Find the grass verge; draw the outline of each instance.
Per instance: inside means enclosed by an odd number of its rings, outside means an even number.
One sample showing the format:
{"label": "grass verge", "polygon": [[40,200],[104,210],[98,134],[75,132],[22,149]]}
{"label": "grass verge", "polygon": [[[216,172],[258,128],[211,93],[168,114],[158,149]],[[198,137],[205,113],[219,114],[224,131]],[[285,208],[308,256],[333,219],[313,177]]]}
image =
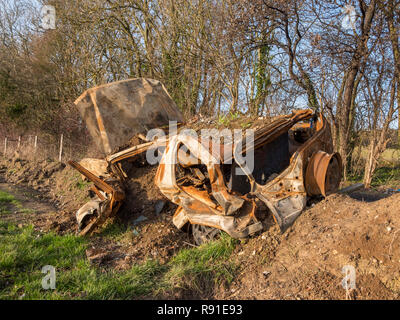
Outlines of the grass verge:
{"label": "grass verge", "polygon": [[[182,250],[166,264],[162,265],[156,261],[150,260],[143,264],[132,266],[129,270],[117,272],[103,269],[95,265],[91,265],[86,257],[85,251],[89,244],[89,240],[73,235],[57,235],[53,233],[43,234],[36,232],[32,226],[18,227],[8,222],[0,222],[0,290],[0,299],[131,299],[146,296],[156,297],[164,292],[168,292],[177,288],[182,288],[204,292],[205,287],[212,289],[216,283],[232,281],[236,267],[227,261],[237,242],[226,235],[215,241],[196,248]],[[47,265],[55,266],[56,272],[56,290],[46,290],[42,288],[42,280],[46,275],[41,272],[42,268]]]}
{"label": "grass verge", "polygon": [[173,257],[169,263],[169,268],[164,277],[164,281],[171,287],[185,289],[204,293],[213,289],[215,285],[220,283],[225,284],[230,284],[234,278],[238,266],[228,260],[238,242],[225,233],[222,233],[220,239],[204,244],[197,248],[185,249],[181,250],[177,255]]}
{"label": "grass verge", "polygon": [[[88,243],[87,239],[71,235],[60,236],[52,233],[42,234],[35,232],[32,226],[19,228],[12,224],[0,222],[0,251],[4,254],[0,255],[0,299],[16,299],[20,298],[29,299],[126,299],[148,294],[157,286],[158,279],[165,267],[160,265],[155,261],[149,261],[142,265],[134,265],[131,269],[124,272],[118,272],[106,271],[90,264],[87,259],[85,253]],[[43,290],[42,285],[42,280],[45,275],[41,273],[42,268],[47,265],[56,267],[56,290]]]}

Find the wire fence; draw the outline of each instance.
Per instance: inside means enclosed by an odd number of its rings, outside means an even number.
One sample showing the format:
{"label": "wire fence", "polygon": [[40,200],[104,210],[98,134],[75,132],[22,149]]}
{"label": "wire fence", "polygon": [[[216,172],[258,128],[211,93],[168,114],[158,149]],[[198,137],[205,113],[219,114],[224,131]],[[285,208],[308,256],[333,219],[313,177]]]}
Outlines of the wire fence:
{"label": "wire fence", "polygon": [[74,143],[70,140],[66,138],[65,134],[61,134],[57,137],[51,136],[28,135],[24,136],[6,136],[0,137],[0,153],[3,157],[8,159],[16,157],[29,160],[38,160],[49,159],[62,162],[65,162],[72,159],[79,159],[89,155],[93,155],[98,156],[97,152],[92,147],[91,143],[87,140],[86,143]]}

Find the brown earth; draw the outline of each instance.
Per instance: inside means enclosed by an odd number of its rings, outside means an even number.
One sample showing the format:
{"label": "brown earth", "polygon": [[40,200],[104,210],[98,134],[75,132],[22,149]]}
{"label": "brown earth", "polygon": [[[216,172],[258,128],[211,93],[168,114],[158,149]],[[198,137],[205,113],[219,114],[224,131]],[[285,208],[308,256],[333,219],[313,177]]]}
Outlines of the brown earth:
{"label": "brown earth", "polygon": [[[230,260],[240,266],[237,277],[229,287],[221,286],[215,288],[208,298],[213,299],[398,299],[400,290],[400,193],[392,194],[382,190],[363,190],[347,194],[336,194],[311,204],[288,230],[282,235],[269,214],[265,220],[266,232],[240,242]],[[153,183],[156,168],[131,164],[128,186],[130,195],[116,218],[91,238],[91,245],[87,253],[89,260],[108,268],[125,269],[134,263],[142,261],[149,257],[165,262],[181,248],[191,246],[189,235],[176,229],[171,221],[175,206],[167,201],[159,214],[155,212],[155,203],[166,200]],[[62,233],[76,231],[74,211],[86,201],[85,195],[88,185],[83,187],[79,176],[68,167],[58,163],[46,162],[34,164],[21,160],[0,163],[0,173],[8,183],[0,185],[0,190],[6,188],[24,202],[24,206],[31,207],[39,202],[44,204],[35,213],[27,216],[38,228]],[[344,274],[341,269],[347,265],[354,266],[356,273],[356,289],[346,291],[341,284]],[[145,221],[135,222],[140,216],[146,217]],[[122,228],[123,232],[113,232],[114,228]],[[17,188],[9,184],[18,184]]]}
{"label": "brown earth", "polygon": [[346,293],[341,284],[343,277],[342,268],[347,264],[356,268],[356,289],[349,292],[347,298],[362,299],[397,299],[400,291],[400,247],[398,230],[400,230],[400,193],[372,202],[356,200],[361,195],[366,196],[366,190],[349,195],[334,194],[305,211],[285,234],[281,235],[277,227],[273,226],[260,237],[249,240],[246,245],[238,247],[236,259],[242,266],[241,275],[233,282],[230,293],[224,292],[216,295],[216,298],[249,299],[346,299]]}

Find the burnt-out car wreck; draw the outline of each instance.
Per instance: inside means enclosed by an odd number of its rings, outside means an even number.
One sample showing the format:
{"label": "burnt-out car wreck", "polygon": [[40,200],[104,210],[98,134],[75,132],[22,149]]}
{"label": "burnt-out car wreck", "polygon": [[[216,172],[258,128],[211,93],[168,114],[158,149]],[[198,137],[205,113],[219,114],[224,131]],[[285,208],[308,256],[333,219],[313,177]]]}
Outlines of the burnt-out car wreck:
{"label": "burnt-out car wreck", "polygon": [[[294,111],[291,115],[280,116],[264,123],[249,134],[248,132],[233,141],[225,138],[222,143],[217,139],[191,134],[185,130],[185,120],[160,81],[148,79],[130,79],[93,88],[86,91],[75,102],[95,142],[105,155],[105,159],[87,159],[79,163],[72,161],[68,162],[92,183],[93,199],[76,212],[81,235],[90,233],[116,213],[125,197],[124,182],[127,176],[123,169],[123,163],[148,154],[158,154],[160,161],[152,164],[158,166],[154,182],[165,196],[178,207],[172,219],[177,228],[183,229],[190,225],[196,242],[200,243],[212,238],[221,230],[236,238],[243,238],[263,230],[263,225],[257,216],[257,202],[263,202],[283,233],[305,209],[308,198],[318,196],[326,196],[337,191],[341,178],[342,167],[340,154],[334,152],[329,124],[322,114],[308,109]],[[166,131],[166,135],[151,136],[148,132],[158,128]],[[170,121],[177,124],[177,130],[171,130]]]}

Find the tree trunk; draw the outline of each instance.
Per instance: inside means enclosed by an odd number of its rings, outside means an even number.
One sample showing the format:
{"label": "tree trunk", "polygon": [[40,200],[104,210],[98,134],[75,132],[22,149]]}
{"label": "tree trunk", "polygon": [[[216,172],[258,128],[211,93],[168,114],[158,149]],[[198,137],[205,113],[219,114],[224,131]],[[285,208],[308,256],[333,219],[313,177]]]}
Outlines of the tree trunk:
{"label": "tree trunk", "polygon": [[343,100],[338,102],[341,104],[339,118],[339,151],[342,157],[344,170],[343,174],[344,180],[347,180],[348,160],[349,154],[351,151],[349,147],[349,143],[350,135],[353,129],[351,126],[353,124],[350,120],[351,110],[354,94],[356,94],[354,91],[356,81],[358,73],[363,61],[366,57],[368,53],[368,48],[367,44],[369,37],[370,30],[376,7],[376,1],[372,0],[364,13],[362,23],[362,35],[354,53],[352,59],[346,78],[343,96]]}

